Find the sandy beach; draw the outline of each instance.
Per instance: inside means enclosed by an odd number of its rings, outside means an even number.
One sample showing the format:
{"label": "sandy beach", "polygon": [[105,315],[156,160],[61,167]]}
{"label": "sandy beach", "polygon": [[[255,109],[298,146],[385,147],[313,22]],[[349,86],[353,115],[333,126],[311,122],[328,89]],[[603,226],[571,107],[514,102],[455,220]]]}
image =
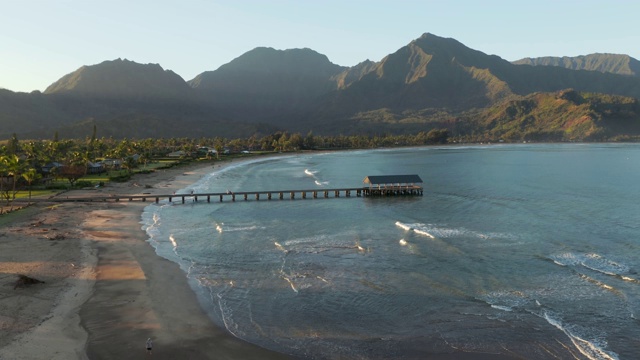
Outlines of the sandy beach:
{"label": "sandy beach", "polygon": [[[107,202],[103,203],[42,203],[0,217],[0,359],[129,359],[144,358],[167,359],[280,359],[286,356],[243,342],[212,323],[200,306],[196,296],[189,286],[184,272],[175,264],[156,255],[154,250],[146,241],[148,235],[140,228],[141,212],[148,203],[138,202]],[[187,165],[136,176],[127,183],[111,183],[100,189],[78,190],[58,196],[158,193],[165,194],[186,187],[214,169],[213,163],[202,165]],[[15,286],[19,273],[45,282],[26,286]],[[153,340],[153,354],[148,355],[144,344],[149,337]]]}

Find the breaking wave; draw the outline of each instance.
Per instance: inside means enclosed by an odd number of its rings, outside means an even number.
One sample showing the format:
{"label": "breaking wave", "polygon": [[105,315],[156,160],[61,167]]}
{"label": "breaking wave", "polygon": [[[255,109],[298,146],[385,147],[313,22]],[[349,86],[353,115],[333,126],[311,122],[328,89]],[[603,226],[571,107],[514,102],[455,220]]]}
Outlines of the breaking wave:
{"label": "breaking wave", "polygon": [[264,229],[266,228],[264,227],[263,227],[255,225],[242,225],[242,224],[234,226],[228,225],[223,224],[225,223],[218,223],[220,224],[216,224],[216,229],[219,233],[228,232],[249,231]]}
{"label": "breaking wave", "polygon": [[615,261],[610,260],[601,255],[594,253],[564,253],[550,256],[551,260],[558,265],[563,266],[580,266],[593,271],[601,273],[606,275],[618,277],[626,281],[636,282],[637,280],[630,276],[630,267]]}
{"label": "breaking wave", "polygon": [[587,339],[579,333],[577,327],[565,323],[556,316],[551,314],[550,312],[544,311],[542,316],[547,322],[565,333],[570,339],[576,348],[585,356],[590,359],[597,360],[617,360],[619,359],[617,354],[613,352],[605,350],[607,344],[606,340],[597,338]]}
{"label": "breaking wave", "polygon": [[614,352],[607,350],[608,343],[605,338],[605,335],[596,330],[590,330],[577,325],[570,324],[563,321],[561,317],[553,311],[544,306],[536,299],[532,299],[526,294],[520,291],[501,291],[484,294],[476,299],[486,302],[492,308],[506,313],[521,312],[525,312],[544,319],[551,325],[562,331],[570,340],[579,352],[589,359],[598,360],[619,360],[618,355]]}
{"label": "breaking wave", "polygon": [[438,238],[470,237],[485,240],[497,238],[512,238],[511,235],[498,233],[484,233],[461,228],[457,229],[453,229],[434,225],[435,224],[415,223],[404,223],[396,220],[395,225],[407,231],[412,231],[417,234],[429,237],[433,239]]}

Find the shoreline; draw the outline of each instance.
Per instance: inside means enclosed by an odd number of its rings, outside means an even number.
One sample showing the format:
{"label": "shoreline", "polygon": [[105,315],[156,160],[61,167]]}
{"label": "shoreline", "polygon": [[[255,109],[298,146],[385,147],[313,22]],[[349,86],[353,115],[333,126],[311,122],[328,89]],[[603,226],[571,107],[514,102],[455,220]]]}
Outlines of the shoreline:
{"label": "shoreline", "polygon": [[[202,307],[185,274],[178,265],[156,254],[141,224],[142,211],[150,203],[123,202],[119,203],[90,203],[36,204],[22,211],[9,214],[0,223],[0,281],[3,285],[0,290],[0,358],[25,359],[117,359],[147,356],[144,342],[150,337],[154,340],[153,358],[166,359],[188,358],[201,359],[287,359],[286,355],[265,349],[236,338],[215,324]],[[161,193],[186,188],[207,174],[232,164],[242,161],[184,165],[134,177],[126,183],[111,183],[102,189],[74,190],[74,195],[116,194]],[[42,280],[46,283],[12,289],[18,273]]]}

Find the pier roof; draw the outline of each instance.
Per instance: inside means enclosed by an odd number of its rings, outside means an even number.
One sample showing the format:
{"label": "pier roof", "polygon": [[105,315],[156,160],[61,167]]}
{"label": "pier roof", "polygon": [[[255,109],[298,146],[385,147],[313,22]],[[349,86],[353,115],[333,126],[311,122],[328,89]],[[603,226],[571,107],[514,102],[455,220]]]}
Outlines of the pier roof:
{"label": "pier roof", "polygon": [[417,175],[385,175],[381,176],[368,176],[362,181],[366,184],[376,185],[393,184],[408,184],[423,183],[422,179]]}

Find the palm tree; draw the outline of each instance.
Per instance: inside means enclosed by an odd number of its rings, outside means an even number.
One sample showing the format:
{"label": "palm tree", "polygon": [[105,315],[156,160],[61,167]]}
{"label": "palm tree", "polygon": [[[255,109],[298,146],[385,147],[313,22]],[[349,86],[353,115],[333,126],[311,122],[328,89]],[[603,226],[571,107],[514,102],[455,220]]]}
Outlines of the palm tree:
{"label": "palm tree", "polygon": [[5,174],[12,177],[12,189],[10,194],[8,190],[4,190],[4,195],[7,201],[7,205],[11,201],[15,199],[16,191],[15,189],[17,182],[22,166],[20,159],[17,155],[10,155],[4,157],[3,161],[3,170]]}
{"label": "palm tree", "polygon": [[32,183],[42,176],[33,168],[29,168],[28,170],[22,173],[22,177],[27,181],[29,188],[29,200],[31,200],[32,190]]}
{"label": "palm tree", "polygon": [[8,156],[4,155],[0,155],[0,195],[4,195],[4,190],[5,176],[7,173],[7,168]]}
{"label": "palm tree", "polygon": [[135,167],[137,167],[138,161],[134,156],[129,156],[127,157],[126,157],[124,163],[123,161],[123,165],[127,170],[129,174],[132,174]]}
{"label": "palm tree", "polygon": [[219,138],[216,138],[214,141],[214,147],[216,151],[216,154],[217,160],[220,160],[220,155],[224,149],[224,140]]}

